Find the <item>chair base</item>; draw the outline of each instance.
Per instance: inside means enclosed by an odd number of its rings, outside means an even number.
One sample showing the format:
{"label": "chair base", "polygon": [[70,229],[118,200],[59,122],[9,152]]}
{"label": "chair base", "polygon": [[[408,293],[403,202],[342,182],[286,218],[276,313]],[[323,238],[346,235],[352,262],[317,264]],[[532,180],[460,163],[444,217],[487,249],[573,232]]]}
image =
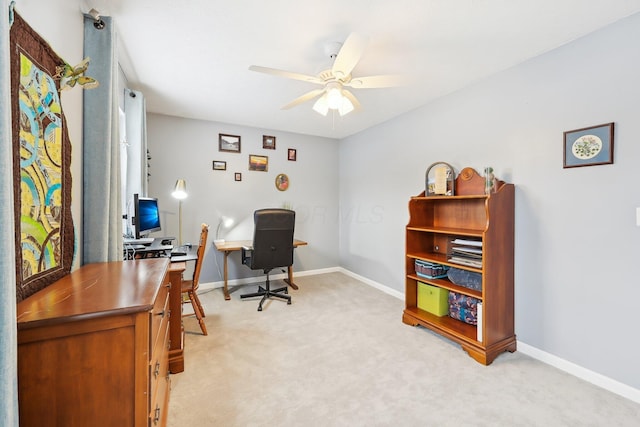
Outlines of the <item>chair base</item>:
{"label": "chair base", "polygon": [[257,292],[246,294],[240,295],[241,299],[263,296],[258,306],[257,311],[262,311],[263,307],[263,303],[268,299],[275,298],[286,300],[288,305],[291,305],[291,297],[288,293],[288,289],[287,286],[273,290],[270,289],[270,285],[268,277],[264,288],[260,285]]}

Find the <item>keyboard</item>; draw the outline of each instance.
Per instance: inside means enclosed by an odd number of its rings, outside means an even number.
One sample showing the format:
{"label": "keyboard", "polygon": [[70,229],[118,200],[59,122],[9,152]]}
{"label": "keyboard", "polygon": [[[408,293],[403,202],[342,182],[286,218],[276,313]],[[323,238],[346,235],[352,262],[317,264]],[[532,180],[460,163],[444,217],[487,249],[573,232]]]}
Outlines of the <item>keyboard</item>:
{"label": "keyboard", "polygon": [[149,237],[147,238],[134,239],[130,238],[124,238],[124,244],[127,245],[148,245],[153,243],[154,242],[154,238]]}

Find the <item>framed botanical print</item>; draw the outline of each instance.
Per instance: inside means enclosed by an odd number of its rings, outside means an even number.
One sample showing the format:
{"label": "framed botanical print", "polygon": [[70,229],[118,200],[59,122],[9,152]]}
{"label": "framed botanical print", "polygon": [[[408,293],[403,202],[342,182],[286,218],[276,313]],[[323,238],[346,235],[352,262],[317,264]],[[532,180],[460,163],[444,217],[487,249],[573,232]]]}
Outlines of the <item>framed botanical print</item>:
{"label": "framed botanical print", "polygon": [[613,164],[614,123],[607,123],[605,124],[568,131],[564,132],[563,151],[563,168],[568,168],[586,166],[609,164]]}

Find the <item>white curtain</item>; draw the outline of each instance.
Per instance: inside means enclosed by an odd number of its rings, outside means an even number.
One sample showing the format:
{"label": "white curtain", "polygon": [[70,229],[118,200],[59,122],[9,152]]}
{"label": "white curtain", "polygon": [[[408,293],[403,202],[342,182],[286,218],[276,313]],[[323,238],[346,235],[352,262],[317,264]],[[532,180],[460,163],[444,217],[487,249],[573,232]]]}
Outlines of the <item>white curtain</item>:
{"label": "white curtain", "polygon": [[11,134],[10,64],[9,55],[9,0],[0,0],[0,156],[3,160],[0,164],[0,250],[2,254],[0,258],[0,301],[0,369],[0,419],[3,426],[18,426],[17,377],[17,343],[16,320],[16,280],[15,251],[13,181],[12,162],[7,160],[13,157]]}
{"label": "white curtain", "polygon": [[148,195],[147,162],[146,118],[146,104],[144,96],[141,92],[125,88],[124,97],[127,143],[127,166],[125,199],[129,205],[133,200],[133,194]]}
{"label": "white curtain", "polygon": [[100,16],[105,25],[101,29],[96,27],[92,16],[84,15],[84,56],[92,58],[89,68],[92,77],[96,78],[100,84],[98,88],[84,91],[83,124],[83,263],[114,261],[122,259],[122,221],[119,125],[117,82],[116,35],[111,17]]}

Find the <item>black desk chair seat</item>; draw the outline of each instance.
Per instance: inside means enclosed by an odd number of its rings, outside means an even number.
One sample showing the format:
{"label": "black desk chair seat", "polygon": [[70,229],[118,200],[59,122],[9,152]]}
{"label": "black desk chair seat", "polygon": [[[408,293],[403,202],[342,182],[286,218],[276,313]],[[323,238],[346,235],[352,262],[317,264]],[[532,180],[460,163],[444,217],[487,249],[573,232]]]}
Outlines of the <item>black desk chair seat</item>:
{"label": "black desk chair seat", "polygon": [[287,267],[293,265],[293,255],[294,249],[293,240],[295,220],[295,212],[291,210],[271,208],[254,211],[254,233],[252,248],[242,247],[242,263],[254,270],[262,269],[266,277],[265,285],[259,287],[257,292],[241,295],[241,299],[256,297],[262,297],[257,310],[262,311],[264,302],[268,299],[275,298],[286,300],[287,304],[291,305],[291,297],[288,293],[287,286],[271,290],[269,274],[274,268]]}

